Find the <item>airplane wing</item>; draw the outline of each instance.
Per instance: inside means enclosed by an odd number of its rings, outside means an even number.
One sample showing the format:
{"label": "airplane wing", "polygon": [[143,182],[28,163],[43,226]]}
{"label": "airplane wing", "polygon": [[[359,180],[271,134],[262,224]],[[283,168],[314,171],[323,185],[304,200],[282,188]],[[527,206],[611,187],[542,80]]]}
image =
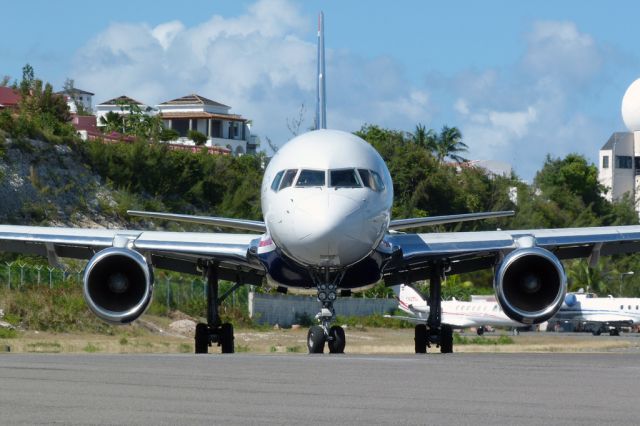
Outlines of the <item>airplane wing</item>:
{"label": "airplane wing", "polygon": [[432,260],[447,260],[447,274],[454,274],[474,271],[494,267],[503,255],[520,248],[541,247],[551,252],[561,260],[588,257],[593,264],[600,256],[640,251],[640,226],[613,226],[611,227],[598,227],[500,231],[406,234],[396,233],[388,234],[384,240],[392,246],[400,248],[402,255],[385,267],[384,274],[386,284],[391,285],[428,279]]}
{"label": "airplane wing", "polygon": [[143,217],[155,219],[193,223],[238,229],[239,229],[263,233],[266,232],[266,225],[261,221],[219,217],[201,216],[156,212],[128,210],[127,212],[130,216]]}
{"label": "airplane wing", "polygon": [[585,314],[581,315],[580,322],[586,322],[603,323],[613,325],[623,325],[630,326],[634,324],[634,318],[629,316],[613,314],[601,313],[599,314]]}
{"label": "airplane wing", "polygon": [[473,213],[449,215],[414,218],[391,220],[388,228],[393,231],[397,231],[402,229],[406,229],[419,227],[432,226],[453,223],[486,219],[490,218],[507,217],[512,216],[516,213],[513,211],[500,211],[496,212],[489,212]]}
{"label": "airplane wing", "polygon": [[240,278],[243,283],[260,285],[265,272],[258,263],[254,263],[248,253],[252,245],[256,245],[260,237],[255,234],[205,233],[179,232],[160,232],[136,230],[118,230],[42,227],[0,225],[0,251],[42,256],[47,257],[51,264],[59,264],[59,256],[78,259],[91,259],[98,251],[111,247],[129,248],[140,252],[152,266],[174,271],[197,274],[202,261],[210,260],[219,261],[219,278],[235,281]]}
{"label": "airplane wing", "polygon": [[[454,316],[443,313],[442,319],[442,323],[450,326],[454,328],[466,328],[479,326],[476,322],[459,316]],[[419,324],[426,324],[428,320],[425,316],[424,318],[418,317],[405,316],[391,315],[384,315],[385,318],[389,318],[403,320],[414,323]]]}

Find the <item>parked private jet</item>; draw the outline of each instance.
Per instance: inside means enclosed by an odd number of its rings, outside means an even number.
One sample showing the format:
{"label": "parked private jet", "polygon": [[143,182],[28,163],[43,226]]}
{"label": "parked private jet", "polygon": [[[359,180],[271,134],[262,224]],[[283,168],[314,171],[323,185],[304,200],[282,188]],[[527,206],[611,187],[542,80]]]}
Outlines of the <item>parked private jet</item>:
{"label": "parked private jet", "polygon": [[599,297],[592,293],[568,293],[558,312],[554,316],[551,320],[566,321],[577,323],[581,323],[589,327],[594,335],[600,335],[603,331],[607,331],[613,336],[619,335],[621,327],[631,327],[636,325],[640,325],[640,298],[629,298]]}
{"label": "parked private jet", "polygon": [[58,264],[61,257],[88,259],[83,278],[84,295],[90,309],[103,320],[114,323],[129,323],[142,315],[151,300],[154,280],[153,268],[203,275],[207,278],[207,322],[197,325],[195,339],[195,353],[206,353],[215,342],[224,354],[234,351],[233,326],[229,323],[221,323],[218,306],[230,293],[219,295],[218,279],[231,280],[238,286],[245,284],[260,285],[265,282],[281,289],[315,289],[321,308],[318,318],[322,324],[310,328],[307,341],[309,352],[321,353],[327,343],[331,353],[343,353],[345,348],[344,329],[331,324],[334,314],[333,303],[338,296],[367,288],[382,280],[389,286],[429,279],[431,305],[425,334],[416,328],[416,338],[440,346],[441,352],[451,352],[453,347],[452,328],[442,323],[440,299],[441,279],[446,275],[493,268],[496,297],[505,314],[515,321],[530,324],[546,321],[560,309],[566,293],[566,276],[560,260],[589,256],[593,263],[602,255],[640,251],[640,226],[475,232],[431,233],[406,233],[398,232],[431,225],[512,215],[513,212],[475,213],[423,218],[392,219],[393,183],[385,162],[372,146],[353,134],[324,128],[325,119],[323,23],[321,14],[318,33],[318,87],[317,130],[297,136],[279,149],[265,170],[261,188],[263,221],[147,212],[129,212],[135,216],[200,223],[249,231],[245,234],[229,233],[158,232],[143,230],[115,230],[1,225],[0,230],[0,251],[46,256],[51,264]]}
{"label": "parked private jet", "polygon": [[[508,317],[497,302],[491,300],[461,301],[455,300],[441,301],[441,323],[454,329],[475,328],[478,335],[483,335],[486,327],[512,327],[515,335],[517,333],[517,328],[525,325],[513,320]],[[384,315],[386,317],[406,320],[417,324],[418,334],[426,335],[427,331],[426,327],[430,311],[427,300],[414,288],[408,285],[400,284],[400,285],[391,286],[398,300],[398,308],[412,316]],[[427,348],[426,339],[416,339],[416,353],[425,353]]]}

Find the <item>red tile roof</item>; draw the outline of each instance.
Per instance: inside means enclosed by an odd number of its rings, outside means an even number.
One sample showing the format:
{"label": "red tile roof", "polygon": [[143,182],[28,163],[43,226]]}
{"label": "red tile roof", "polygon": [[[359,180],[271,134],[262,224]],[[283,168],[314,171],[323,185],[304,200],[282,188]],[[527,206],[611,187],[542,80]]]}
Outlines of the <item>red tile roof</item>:
{"label": "red tile roof", "polygon": [[21,98],[20,93],[17,91],[9,87],[0,87],[0,107],[13,107],[17,106]]}

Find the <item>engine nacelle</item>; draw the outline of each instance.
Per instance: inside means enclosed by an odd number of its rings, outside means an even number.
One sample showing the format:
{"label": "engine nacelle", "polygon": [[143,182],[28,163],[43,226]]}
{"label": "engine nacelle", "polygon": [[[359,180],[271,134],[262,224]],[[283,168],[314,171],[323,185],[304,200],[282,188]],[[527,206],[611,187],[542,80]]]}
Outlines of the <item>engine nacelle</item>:
{"label": "engine nacelle", "polygon": [[498,266],[494,279],[494,288],[497,299],[506,315],[516,321],[526,324],[539,324],[549,319],[560,309],[567,291],[567,281],[563,266],[557,257],[547,250],[537,247],[530,247],[516,250],[508,254]]}
{"label": "engine nacelle", "polygon": [[112,247],[100,251],[90,260],[85,269],[83,281],[84,285],[84,297],[90,309],[100,318],[107,322],[120,324],[132,322],[144,313],[151,300],[153,283],[153,273],[144,256],[137,252],[129,249]]}

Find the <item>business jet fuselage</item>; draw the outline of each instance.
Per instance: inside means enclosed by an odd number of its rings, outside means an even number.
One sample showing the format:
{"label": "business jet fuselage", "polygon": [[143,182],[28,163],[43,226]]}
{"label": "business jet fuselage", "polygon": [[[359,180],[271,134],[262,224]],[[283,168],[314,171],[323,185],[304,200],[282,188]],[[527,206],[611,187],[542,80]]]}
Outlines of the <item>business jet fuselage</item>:
{"label": "business jet fuselage", "polygon": [[393,186],[389,172],[384,161],[371,145],[355,135],[341,131],[321,129],[298,136],[283,146],[272,159],[265,171],[261,189],[263,215],[267,231],[260,241],[258,254],[266,269],[271,284],[285,287],[313,287],[319,280],[332,281],[337,273],[341,273],[339,288],[360,288],[380,280],[381,264],[389,254],[389,247],[380,244],[388,230],[393,199]]}

